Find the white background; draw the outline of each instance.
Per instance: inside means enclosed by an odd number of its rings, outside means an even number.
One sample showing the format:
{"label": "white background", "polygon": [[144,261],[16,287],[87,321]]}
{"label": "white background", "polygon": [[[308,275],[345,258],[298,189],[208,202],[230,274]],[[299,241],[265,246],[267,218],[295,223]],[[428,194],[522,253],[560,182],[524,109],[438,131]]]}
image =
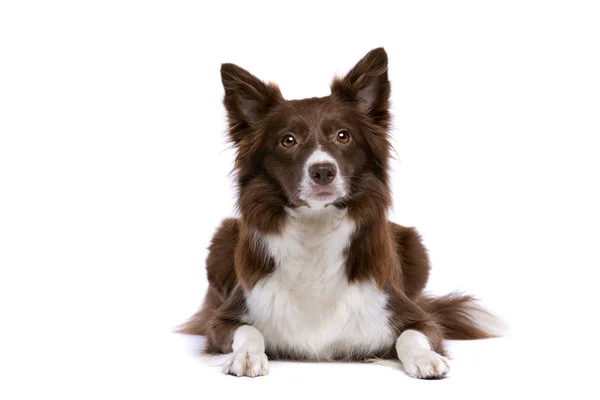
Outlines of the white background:
{"label": "white background", "polygon": [[[589,383],[599,368],[597,343],[599,240],[600,16],[597,2],[552,1],[369,2],[240,3],[143,1],[55,2],[4,1],[0,6],[0,386],[1,398],[214,398],[325,398],[501,398],[569,394],[576,399],[597,397],[598,389]],[[458,288],[477,295],[511,324],[513,335],[502,339],[451,344],[454,361],[450,377],[439,382],[410,380],[399,368],[354,364],[272,363],[268,378],[231,378],[191,356],[200,342],[168,331],[196,311],[206,288],[204,261],[210,237],[222,218],[233,214],[232,151],[227,149],[219,67],[222,62],[235,62],[263,79],[277,81],[287,99],[327,95],[332,74],[346,72],[369,50],[380,45],[388,50],[393,94],[395,161],[393,179],[395,206],[390,219],[419,228],[430,251],[434,269],[428,290],[442,294]]]}

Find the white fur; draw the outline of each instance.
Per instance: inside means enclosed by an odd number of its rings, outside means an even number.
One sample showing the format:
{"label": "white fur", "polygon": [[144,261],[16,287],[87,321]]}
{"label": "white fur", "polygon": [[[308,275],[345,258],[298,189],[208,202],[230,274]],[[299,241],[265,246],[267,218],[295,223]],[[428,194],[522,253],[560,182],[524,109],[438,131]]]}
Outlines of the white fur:
{"label": "white fur", "polygon": [[274,352],[281,352],[298,357],[323,360],[332,358],[339,354],[363,354],[392,346],[395,338],[388,322],[387,295],[373,283],[349,283],[346,276],[344,253],[349,244],[356,226],[346,217],[346,211],[330,207],[317,211],[304,207],[294,210],[288,210],[290,216],[283,234],[258,237],[259,245],[263,245],[276,263],[275,271],[259,281],[247,295],[248,311],[244,318],[245,322],[257,328],[264,336],[267,350]]}
{"label": "white fur", "polygon": [[413,377],[426,379],[443,377],[449,370],[449,364],[446,358],[431,350],[429,342],[426,336],[421,332],[414,330],[406,330],[400,336],[397,341],[396,346],[397,353],[407,374]]}
{"label": "white fur", "polygon": [[[346,195],[346,183],[344,177],[341,176],[341,172],[338,163],[332,155],[322,150],[320,145],[309,157],[305,163],[303,177],[300,186],[299,198],[306,201],[310,207],[316,209],[323,208],[337,199]],[[335,194],[329,199],[316,199],[310,197],[315,188],[316,187],[323,189],[314,184],[310,176],[309,169],[312,165],[320,163],[332,163],[336,168],[337,174],[333,181],[328,186],[330,185],[330,190]]]}
{"label": "white fur", "polygon": [[232,346],[232,352],[225,368],[225,372],[231,374],[239,376],[247,376],[254,377],[268,374],[268,365],[263,336],[257,329],[251,326],[245,325],[238,328],[234,334]]}
{"label": "white fur", "polygon": [[476,303],[471,305],[468,311],[467,311],[476,327],[493,336],[503,336],[510,333],[510,328],[501,317],[485,309],[480,304]]}

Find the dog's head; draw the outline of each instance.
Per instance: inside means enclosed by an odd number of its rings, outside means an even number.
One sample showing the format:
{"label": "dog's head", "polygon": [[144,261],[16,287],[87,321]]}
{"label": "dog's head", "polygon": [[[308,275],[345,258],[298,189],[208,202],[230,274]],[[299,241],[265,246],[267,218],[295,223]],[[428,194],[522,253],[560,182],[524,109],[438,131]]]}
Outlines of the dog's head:
{"label": "dog's head", "polygon": [[388,183],[387,171],[390,146],[388,135],[390,86],[387,74],[387,55],[381,47],[370,52],[344,77],[334,79],[331,86],[331,96],[298,100],[285,100],[276,84],[263,82],[245,70],[233,64],[223,64],[221,70],[222,81],[225,89],[224,103],[227,110],[229,122],[229,137],[237,150],[235,166],[240,193],[240,200],[276,202],[283,207],[304,207],[319,209],[332,205],[343,207],[357,197],[383,191],[387,199]]}

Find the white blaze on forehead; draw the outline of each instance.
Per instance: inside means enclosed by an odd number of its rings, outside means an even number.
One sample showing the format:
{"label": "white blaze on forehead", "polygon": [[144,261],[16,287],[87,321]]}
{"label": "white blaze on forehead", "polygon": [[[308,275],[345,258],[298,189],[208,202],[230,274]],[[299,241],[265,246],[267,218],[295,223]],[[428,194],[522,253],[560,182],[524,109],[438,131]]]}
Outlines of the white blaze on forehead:
{"label": "white blaze on forehead", "polygon": [[308,158],[305,166],[307,171],[312,165],[322,163],[331,163],[335,165],[337,170],[337,163],[335,159],[334,159],[332,155],[322,150],[319,145],[319,148],[313,152],[309,158]]}

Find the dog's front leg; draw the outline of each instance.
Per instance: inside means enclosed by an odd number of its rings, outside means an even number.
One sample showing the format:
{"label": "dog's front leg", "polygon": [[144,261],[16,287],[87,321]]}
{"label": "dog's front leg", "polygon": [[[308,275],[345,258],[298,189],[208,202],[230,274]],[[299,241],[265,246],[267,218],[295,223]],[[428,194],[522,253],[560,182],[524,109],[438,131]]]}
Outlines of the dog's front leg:
{"label": "dog's front leg", "polygon": [[412,377],[424,379],[434,379],[444,377],[450,369],[448,360],[444,357],[445,353],[443,342],[443,331],[430,314],[426,312],[416,303],[411,300],[401,291],[390,291],[389,308],[392,314],[391,318],[399,334],[395,348],[398,357],[402,363],[406,373]]}
{"label": "dog's front leg", "polygon": [[268,363],[265,351],[265,343],[263,335],[254,327],[244,324],[242,317],[246,308],[245,297],[242,289],[239,285],[232,292],[227,300],[216,311],[207,335],[209,352],[217,352],[230,353],[225,368],[225,372],[232,375],[253,377],[266,375],[268,371]]}
{"label": "dog's front leg", "polygon": [[233,352],[225,368],[226,373],[238,376],[245,376],[254,377],[267,375],[268,371],[268,364],[267,357],[265,353],[265,347],[263,335],[255,328],[249,325],[241,325],[235,332],[233,336],[232,347]]}
{"label": "dog's front leg", "polygon": [[443,377],[449,370],[449,364],[446,358],[432,350],[430,342],[427,336],[418,330],[406,329],[398,338],[396,344],[396,348],[398,356],[407,374],[415,378],[428,379],[434,379]]}

